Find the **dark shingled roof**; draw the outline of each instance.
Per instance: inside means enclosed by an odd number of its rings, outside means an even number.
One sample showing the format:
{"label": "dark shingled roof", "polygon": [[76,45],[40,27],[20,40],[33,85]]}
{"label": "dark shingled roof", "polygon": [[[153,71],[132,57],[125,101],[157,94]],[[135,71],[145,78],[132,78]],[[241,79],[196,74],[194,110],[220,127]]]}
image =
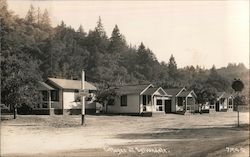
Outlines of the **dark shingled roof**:
{"label": "dark shingled roof", "polygon": [[154,87],[153,88],[149,88],[144,92],[142,93],[145,95],[151,95],[155,92],[156,92],[158,88]]}
{"label": "dark shingled roof", "polygon": [[168,95],[176,96],[183,88],[171,88],[169,89],[164,89]]}
{"label": "dark shingled roof", "polygon": [[139,94],[151,84],[144,84],[142,85],[127,85],[121,86],[116,88],[115,91],[116,91],[118,95],[134,94]]}
{"label": "dark shingled roof", "polygon": [[224,92],[217,92],[216,95],[218,98],[230,98],[228,97],[232,96],[234,95]]}
{"label": "dark shingled roof", "polygon": [[180,97],[187,97],[190,93],[192,91],[183,91],[177,96]]}
{"label": "dark shingled roof", "polygon": [[223,96],[225,92],[216,92],[216,96],[219,97]]}

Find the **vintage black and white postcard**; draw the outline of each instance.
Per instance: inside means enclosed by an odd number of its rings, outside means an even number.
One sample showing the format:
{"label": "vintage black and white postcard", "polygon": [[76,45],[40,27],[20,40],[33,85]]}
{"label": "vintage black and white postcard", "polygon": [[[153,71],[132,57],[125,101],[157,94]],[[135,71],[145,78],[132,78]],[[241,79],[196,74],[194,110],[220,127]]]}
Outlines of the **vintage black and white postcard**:
{"label": "vintage black and white postcard", "polygon": [[104,0],[100,1],[78,0],[0,0],[1,100],[0,106],[1,112],[1,136],[0,155],[5,157],[145,157],[157,156],[162,157],[249,157],[249,0],[190,0],[176,1],[172,0],[158,1],[142,0],[136,1]]}

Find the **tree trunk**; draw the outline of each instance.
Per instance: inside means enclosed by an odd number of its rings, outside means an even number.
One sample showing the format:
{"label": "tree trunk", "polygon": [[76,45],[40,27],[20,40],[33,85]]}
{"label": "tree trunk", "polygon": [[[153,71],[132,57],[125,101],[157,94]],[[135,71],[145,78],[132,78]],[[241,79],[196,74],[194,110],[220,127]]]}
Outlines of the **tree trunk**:
{"label": "tree trunk", "polygon": [[17,113],[17,107],[15,105],[14,108],[13,113],[14,119],[16,119]]}

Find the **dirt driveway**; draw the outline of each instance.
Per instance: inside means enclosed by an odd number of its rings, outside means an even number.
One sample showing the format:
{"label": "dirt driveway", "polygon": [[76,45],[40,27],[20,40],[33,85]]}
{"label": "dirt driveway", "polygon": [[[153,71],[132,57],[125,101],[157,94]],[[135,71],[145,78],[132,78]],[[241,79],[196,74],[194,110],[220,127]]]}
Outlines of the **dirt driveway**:
{"label": "dirt driveway", "polygon": [[236,112],[227,112],[225,113],[216,113],[191,115],[161,114],[156,114],[151,117],[121,116],[86,116],[86,126],[80,126],[80,116],[20,116],[15,120],[9,119],[1,122],[1,156],[86,156],[171,156],[248,156],[248,143],[249,133],[248,129],[249,119],[249,113],[241,113],[240,118],[241,128],[236,128]]}

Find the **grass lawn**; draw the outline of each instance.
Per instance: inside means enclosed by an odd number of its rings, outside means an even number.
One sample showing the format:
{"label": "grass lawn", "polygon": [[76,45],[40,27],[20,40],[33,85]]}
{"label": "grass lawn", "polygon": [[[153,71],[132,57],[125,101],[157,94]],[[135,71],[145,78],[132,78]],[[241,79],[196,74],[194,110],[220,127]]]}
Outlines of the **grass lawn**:
{"label": "grass lawn", "polygon": [[240,128],[236,127],[237,121],[237,112],[232,112],[218,113],[189,115],[163,114],[156,114],[151,117],[123,116],[104,116],[86,115],[86,126],[81,126],[80,116],[51,116],[19,115],[16,120],[6,117],[1,123],[1,156],[11,157],[18,156],[36,156],[40,157],[45,156],[118,156],[183,156],[215,156],[238,157],[249,156],[249,129],[249,113],[240,113]]}

